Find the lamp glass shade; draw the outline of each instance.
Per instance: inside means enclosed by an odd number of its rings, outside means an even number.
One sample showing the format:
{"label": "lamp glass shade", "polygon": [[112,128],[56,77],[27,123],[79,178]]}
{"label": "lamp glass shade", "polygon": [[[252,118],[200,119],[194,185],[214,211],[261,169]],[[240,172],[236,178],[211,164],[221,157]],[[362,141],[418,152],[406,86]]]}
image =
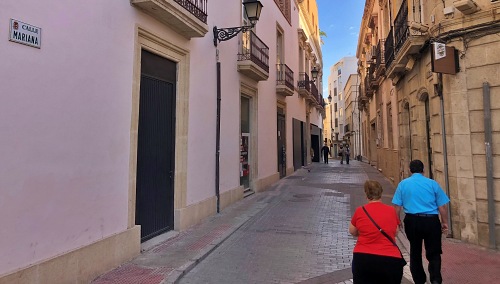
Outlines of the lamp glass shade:
{"label": "lamp glass shade", "polygon": [[318,76],[319,71],[317,69],[315,65],[311,71],[311,73],[313,80],[316,80]]}
{"label": "lamp glass shade", "polygon": [[328,100],[330,104],[332,100],[332,96],[330,95],[329,94],[328,99]]}
{"label": "lamp glass shade", "polygon": [[244,1],[243,3],[246,15],[250,22],[254,24],[259,20],[261,12],[263,6],[260,1],[254,0],[250,0],[248,1]]}

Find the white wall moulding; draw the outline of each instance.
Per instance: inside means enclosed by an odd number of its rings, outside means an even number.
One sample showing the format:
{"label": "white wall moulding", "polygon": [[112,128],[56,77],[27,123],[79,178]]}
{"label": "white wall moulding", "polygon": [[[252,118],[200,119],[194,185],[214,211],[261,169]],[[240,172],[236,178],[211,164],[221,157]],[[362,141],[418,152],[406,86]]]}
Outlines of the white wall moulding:
{"label": "white wall moulding", "polygon": [[143,11],[159,21],[165,24],[180,34],[189,39],[196,37],[203,37],[208,31],[208,26],[206,23],[207,16],[206,7],[206,1],[199,1],[199,4],[195,5],[190,1],[170,0],[130,0],[131,4],[139,8]]}
{"label": "white wall moulding", "polygon": [[471,0],[463,0],[459,1],[455,1],[453,2],[453,6],[458,10],[464,14],[467,15],[474,13],[480,10],[479,6],[473,1]]}

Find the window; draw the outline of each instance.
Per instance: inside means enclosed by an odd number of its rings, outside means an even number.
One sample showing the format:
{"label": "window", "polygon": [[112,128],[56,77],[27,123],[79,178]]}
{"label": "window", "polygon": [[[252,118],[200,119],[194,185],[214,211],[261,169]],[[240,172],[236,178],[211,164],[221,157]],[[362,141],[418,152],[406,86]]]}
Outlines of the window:
{"label": "window", "polygon": [[337,96],[337,89],[335,86],[334,91],[334,96]]}
{"label": "window", "polygon": [[291,23],[291,1],[289,0],[274,0],[276,4],[288,22]]}

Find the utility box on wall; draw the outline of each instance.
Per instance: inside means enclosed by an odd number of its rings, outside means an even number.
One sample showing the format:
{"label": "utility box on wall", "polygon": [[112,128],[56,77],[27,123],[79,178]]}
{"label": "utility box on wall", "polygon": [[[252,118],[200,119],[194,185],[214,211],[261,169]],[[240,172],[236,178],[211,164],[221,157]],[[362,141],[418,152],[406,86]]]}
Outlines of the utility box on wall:
{"label": "utility box on wall", "polygon": [[431,64],[432,72],[436,73],[451,74],[453,75],[459,72],[459,62],[458,51],[453,47],[447,46],[441,43],[433,43],[431,50],[431,59],[432,57]]}

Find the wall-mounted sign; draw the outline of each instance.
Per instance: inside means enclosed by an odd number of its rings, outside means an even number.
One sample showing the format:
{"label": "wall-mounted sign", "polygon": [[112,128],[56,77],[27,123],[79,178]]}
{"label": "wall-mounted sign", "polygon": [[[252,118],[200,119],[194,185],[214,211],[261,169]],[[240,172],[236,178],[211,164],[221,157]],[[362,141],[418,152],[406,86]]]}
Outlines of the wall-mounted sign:
{"label": "wall-mounted sign", "polygon": [[438,73],[449,74],[455,74],[459,72],[459,62],[458,51],[453,47],[440,43],[433,43],[433,47],[431,49],[431,68],[432,72]]}
{"label": "wall-mounted sign", "polygon": [[10,19],[10,27],[9,40],[15,42],[23,44],[34,47],[39,48],[41,47],[41,28],[13,19]]}

